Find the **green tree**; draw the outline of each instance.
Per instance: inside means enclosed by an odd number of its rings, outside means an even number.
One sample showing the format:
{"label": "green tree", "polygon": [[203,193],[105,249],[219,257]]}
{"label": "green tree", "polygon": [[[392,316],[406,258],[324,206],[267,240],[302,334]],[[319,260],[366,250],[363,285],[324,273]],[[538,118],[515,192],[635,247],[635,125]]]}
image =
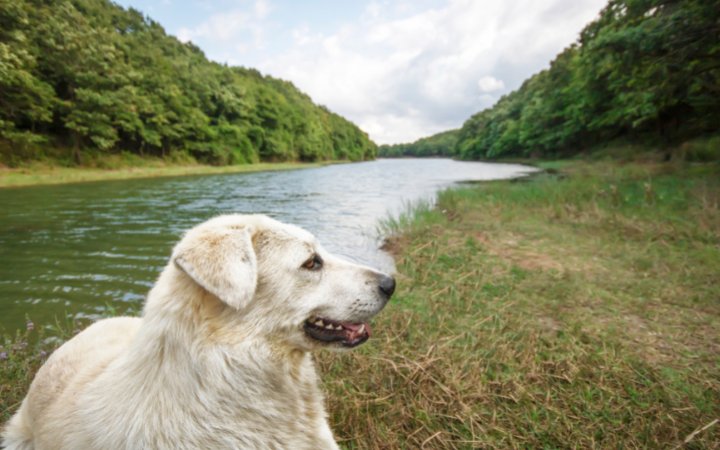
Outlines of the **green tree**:
{"label": "green tree", "polygon": [[532,76],[517,90],[503,97],[492,107],[470,117],[461,128],[455,151],[463,158],[474,159],[519,155],[571,155],[604,140],[620,137],[643,140],[651,139],[672,142],[710,132],[717,132],[720,127],[720,48],[717,38],[720,34],[720,2],[697,0],[611,0],[597,19],[584,28],[577,43],[564,50],[552,61],[550,68]]}
{"label": "green tree", "polygon": [[214,164],[231,164],[270,160],[366,159],[374,157],[375,145],[353,124],[314,103],[291,83],[263,75],[255,70],[212,63],[193,43],[182,43],[167,34],[161,26],[133,8],[126,10],[106,0],[0,0],[0,161],[14,162],[40,157],[40,153],[23,151],[18,143],[46,141],[48,147],[70,148],[72,160],[81,164],[86,153],[132,152],[142,155],[168,156],[176,152],[186,153],[201,161]]}

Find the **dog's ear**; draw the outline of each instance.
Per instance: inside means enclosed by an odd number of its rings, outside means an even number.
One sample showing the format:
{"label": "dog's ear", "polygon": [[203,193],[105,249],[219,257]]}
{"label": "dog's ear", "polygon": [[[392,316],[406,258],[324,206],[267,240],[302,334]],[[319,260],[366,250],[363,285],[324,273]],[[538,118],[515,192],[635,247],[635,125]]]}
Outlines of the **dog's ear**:
{"label": "dog's ear", "polygon": [[183,239],[175,250],[173,256],[174,263],[185,273],[204,289],[211,293],[230,306],[238,310],[248,305],[255,293],[257,282],[257,261],[252,242],[250,227],[224,227],[200,230],[189,239]]}

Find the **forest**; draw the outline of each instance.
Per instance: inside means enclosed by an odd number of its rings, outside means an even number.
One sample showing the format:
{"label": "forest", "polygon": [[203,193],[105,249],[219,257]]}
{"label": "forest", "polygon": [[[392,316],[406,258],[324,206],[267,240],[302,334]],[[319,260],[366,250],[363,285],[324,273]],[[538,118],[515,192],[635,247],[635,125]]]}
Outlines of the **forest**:
{"label": "forest", "polygon": [[611,0],[596,19],[583,29],[577,41],[557,55],[548,68],[527,79],[520,88],[504,96],[492,107],[476,113],[466,121],[458,132],[446,132],[408,144],[380,147],[380,156],[426,156],[428,152],[466,159],[489,159],[501,157],[568,157],[610,141],[650,144],[659,149],[695,138],[716,134],[720,128],[720,0]]}
{"label": "forest", "polygon": [[362,160],[374,158],[378,147],[357,126],[322,106],[317,105],[289,82],[265,76],[253,69],[227,66],[209,61],[193,43],[183,43],[166,33],[162,26],[133,8],[127,10],[107,0],[0,0],[0,163],[12,167],[28,161],[48,159],[69,165],[83,165],[91,158],[107,154],[128,154],[176,159],[194,159],[203,163],[218,165],[272,161]]}
{"label": "forest", "polygon": [[451,151],[456,147],[459,130],[450,130],[427,137],[423,138],[411,143],[404,143],[388,145],[381,145],[378,150],[381,155],[385,157],[405,157],[409,156],[422,157],[451,156]]}

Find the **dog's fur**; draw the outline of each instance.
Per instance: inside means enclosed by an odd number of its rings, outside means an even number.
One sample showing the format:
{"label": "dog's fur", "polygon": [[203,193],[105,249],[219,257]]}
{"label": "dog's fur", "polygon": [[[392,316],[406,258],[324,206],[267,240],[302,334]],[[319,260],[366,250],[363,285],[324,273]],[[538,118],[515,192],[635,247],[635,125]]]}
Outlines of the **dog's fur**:
{"label": "dog's fur", "polygon": [[[337,448],[326,418],[324,404],[310,352],[319,348],[356,346],[368,337],[364,327],[358,327],[382,309],[394,289],[393,279],[369,268],[346,262],[325,252],[307,231],[258,215],[230,215],[217,217],[190,230],[175,247],[171,259],[148,296],[142,318],[121,317],[98,321],[59,348],[38,372],[23,403],[4,430],[4,444],[9,449],[290,449]],[[329,342],[311,336],[307,324],[322,317],[349,327],[334,333],[343,335]]]}

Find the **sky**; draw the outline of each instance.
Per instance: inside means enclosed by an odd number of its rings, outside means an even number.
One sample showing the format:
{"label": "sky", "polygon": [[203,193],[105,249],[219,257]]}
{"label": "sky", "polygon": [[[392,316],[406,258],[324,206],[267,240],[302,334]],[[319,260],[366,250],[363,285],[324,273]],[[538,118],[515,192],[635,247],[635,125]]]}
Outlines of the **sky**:
{"label": "sky", "polygon": [[548,66],[555,55],[574,42],[585,25],[596,18],[608,0],[280,0],[116,0],[123,7],[134,7],[162,25],[167,32],[185,42],[191,41],[205,52],[209,59],[231,65],[256,68],[265,74],[290,81],[320,104],[356,123],[378,144],[403,143],[461,126],[472,114],[491,106],[502,96],[518,88],[525,79]]}

